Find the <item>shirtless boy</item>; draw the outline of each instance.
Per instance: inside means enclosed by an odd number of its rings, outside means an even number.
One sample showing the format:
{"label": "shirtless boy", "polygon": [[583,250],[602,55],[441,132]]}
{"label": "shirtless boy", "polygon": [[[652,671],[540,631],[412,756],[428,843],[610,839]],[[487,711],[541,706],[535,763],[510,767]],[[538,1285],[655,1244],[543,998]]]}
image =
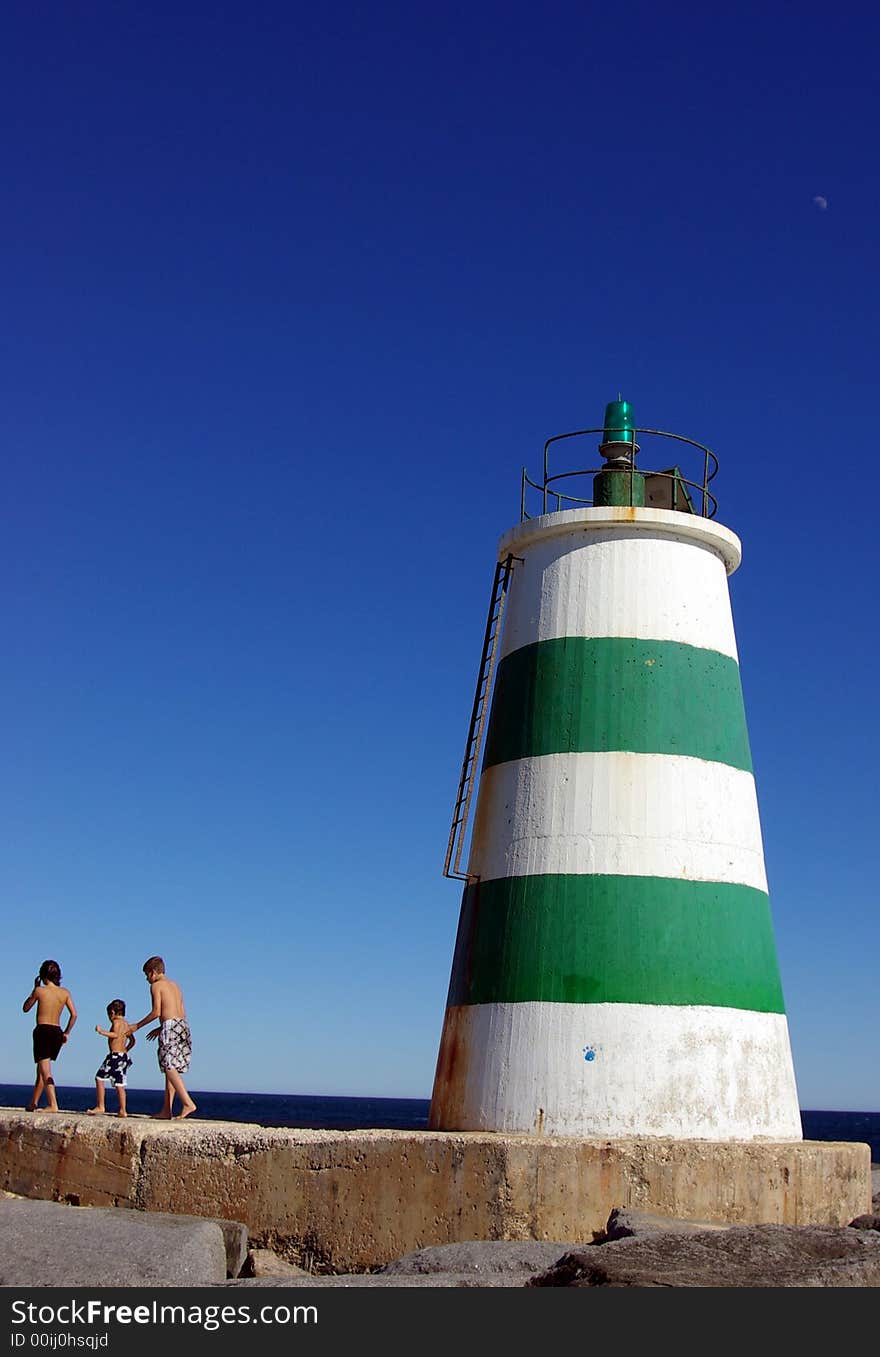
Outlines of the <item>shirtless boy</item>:
{"label": "shirtless boy", "polygon": [[165,1074],[165,1096],[162,1109],[153,1119],[171,1119],[175,1093],[180,1098],[181,1110],[173,1119],[183,1119],[196,1111],[196,1105],[187,1091],[181,1076],[189,1067],[192,1044],[190,1030],[187,1022],[182,992],[179,986],[165,975],[165,964],[161,957],[153,956],[144,963],[143,970],[151,989],[152,1005],[150,1013],[131,1027],[132,1033],[158,1018],[159,1026],[147,1033],[147,1040],[158,1039],[157,1056],[160,1070]]}
{"label": "shirtless boy", "polygon": [[[61,986],[61,971],[57,961],[49,959],[42,963],[32,991],[23,1004],[23,1012],[27,1013],[37,1004],[36,1024],[33,1035],[33,1055],[36,1066],[36,1075],[33,1095],[27,1106],[28,1111],[41,1110],[38,1105],[45,1089],[48,1112],[58,1112],[55,1081],[52,1075],[52,1062],[66,1042],[78,1016],[69,990]],[[63,1031],[58,1023],[64,1008],[68,1013],[68,1021]]]}
{"label": "shirtless boy", "polygon": [[98,1023],[94,1031],[108,1039],[108,1053],[95,1075],[96,1089],[96,1105],[87,1111],[89,1115],[105,1114],[105,1079],[111,1079],[117,1092],[119,1107],[117,1115],[121,1118],[127,1117],[126,1073],[133,1063],[128,1053],[135,1043],[135,1039],[132,1028],[125,1019],[126,1005],[122,999],[114,999],[107,1007],[109,1029],[104,1029]]}

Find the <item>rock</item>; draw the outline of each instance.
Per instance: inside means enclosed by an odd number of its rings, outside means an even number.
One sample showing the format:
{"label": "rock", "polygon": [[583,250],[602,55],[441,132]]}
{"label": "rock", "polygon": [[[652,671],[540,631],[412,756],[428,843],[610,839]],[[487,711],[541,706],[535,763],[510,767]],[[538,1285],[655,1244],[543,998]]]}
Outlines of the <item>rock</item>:
{"label": "rock", "polygon": [[585,1247],[580,1243],[558,1243],[539,1241],[469,1241],[428,1247],[405,1255],[379,1269],[377,1275],[384,1276],[433,1275],[441,1273],[461,1275],[488,1276],[494,1274],[516,1274],[522,1282],[529,1276],[548,1268],[564,1254]]}
{"label": "rock", "polygon": [[643,1238],[631,1237],[568,1254],[551,1269],[525,1282],[529,1286],[823,1287],[827,1286],[880,1287],[880,1235],[871,1232],[830,1226],[736,1225],[723,1230],[654,1234]]}
{"label": "rock", "polygon": [[613,1208],[610,1214],[605,1229],[605,1239],[597,1242],[608,1242],[629,1237],[641,1238],[662,1233],[691,1233],[702,1230],[723,1230],[731,1227],[725,1223],[677,1219],[627,1208]]}
{"label": "rock", "polygon": [[234,1278],[239,1275],[246,1259],[248,1242],[248,1233],[247,1226],[242,1222],[230,1220],[211,1218],[213,1223],[219,1226],[223,1235],[226,1258],[227,1278]]}
{"label": "rock", "polygon": [[247,1287],[265,1288],[270,1287],[335,1289],[334,1288],[467,1288],[520,1287],[526,1284],[523,1274],[517,1272],[484,1274],[435,1272],[436,1273],[390,1275],[381,1273],[330,1274],[283,1278],[275,1277],[229,1280],[219,1285],[238,1288]]}
{"label": "rock", "polygon": [[146,1213],[130,1209],[79,1207],[44,1201],[0,1199],[0,1286],[28,1287],[197,1286],[224,1281],[227,1275],[227,1254],[223,1231],[217,1222],[186,1216]]}
{"label": "rock", "polygon": [[269,1249],[253,1248],[248,1251],[245,1263],[239,1275],[244,1278],[264,1278],[297,1276],[306,1277],[312,1276],[306,1270],[296,1266]]}
{"label": "rock", "polygon": [[80,1206],[113,1207],[246,1221],[255,1242],[278,1250],[294,1262],[302,1249],[308,1265],[331,1265],[347,1272],[370,1268],[422,1247],[458,1239],[519,1237],[525,1228],[536,1240],[591,1240],[604,1229],[611,1207],[633,1199],[645,1210],[694,1219],[724,1216],[733,1206],[754,1219],[810,1219],[840,1226],[871,1209],[870,1150],[862,1143],[678,1141],[661,1137],[618,1139],[389,1130],[321,1131],[211,1121],[98,1118],[76,1113],[39,1116],[0,1107],[0,1188],[38,1198]]}
{"label": "rock", "polygon": [[850,1228],[862,1230],[871,1230],[880,1231],[880,1213],[863,1214],[850,1222]]}

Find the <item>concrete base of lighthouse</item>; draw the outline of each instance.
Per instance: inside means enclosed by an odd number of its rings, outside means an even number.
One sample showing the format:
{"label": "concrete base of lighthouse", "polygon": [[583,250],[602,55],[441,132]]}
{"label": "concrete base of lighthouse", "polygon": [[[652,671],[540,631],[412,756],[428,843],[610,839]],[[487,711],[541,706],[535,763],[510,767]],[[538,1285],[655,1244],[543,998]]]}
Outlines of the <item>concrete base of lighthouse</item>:
{"label": "concrete base of lighthouse", "polygon": [[711,1141],[658,1138],[579,1139],[474,1132],[324,1131],[276,1129],[238,1122],[164,1123],[133,1116],[125,1122],[70,1113],[38,1118],[16,1109],[0,1109],[0,1188],[25,1196],[91,1206],[119,1207],[245,1221],[252,1244],[264,1243],[320,1270],[363,1271],[425,1246],[473,1240],[538,1240],[588,1242],[605,1226],[612,1207],[630,1207],[673,1217],[722,1222],[844,1225],[872,1208],[870,1150],[866,1144],[799,1141]]}

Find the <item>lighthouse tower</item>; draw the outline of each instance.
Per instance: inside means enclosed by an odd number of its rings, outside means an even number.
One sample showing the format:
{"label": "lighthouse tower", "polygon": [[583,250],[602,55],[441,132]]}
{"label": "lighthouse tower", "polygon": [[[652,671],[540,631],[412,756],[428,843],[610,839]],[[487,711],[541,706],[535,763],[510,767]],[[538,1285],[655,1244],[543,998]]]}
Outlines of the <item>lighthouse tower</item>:
{"label": "lighthouse tower", "polygon": [[[594,1137],[656,1136],[718,1140],[801,1140],[801,1123],[768,899],[760,825],[727,581],[741,560],[735,533],[714,521],[714,453],[686,438],[636,428],[628,401],[608,405],[603,429],[561,435],[545,444],[543,482],[523,480],[523,521],[502,537],[484,653],[450,846],[461,850],[479,752],[483,755],[462,905],[430,1113],[431,1128]],[[599,433],[601,460],[586,471],[551,474],[549,455],[559,441]],[[662,456],[659,471],[645,470],[636,436],[703,460],[702,480],[690,479]],[[527,493],[541,495],[537,517],[525,514]],[[585,475],[588,500],[566,493]],[[495,680],[484,740],[483,711]]]}

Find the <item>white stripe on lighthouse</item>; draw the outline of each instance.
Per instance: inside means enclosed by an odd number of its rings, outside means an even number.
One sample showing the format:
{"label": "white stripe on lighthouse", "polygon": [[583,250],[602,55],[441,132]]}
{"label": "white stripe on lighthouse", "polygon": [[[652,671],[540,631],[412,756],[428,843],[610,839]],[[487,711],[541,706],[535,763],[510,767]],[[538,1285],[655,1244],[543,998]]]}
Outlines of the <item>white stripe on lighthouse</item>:
{"label": "white stripe on lighthouse", "polygon": [[482,879],[543,874],[620,874],[728,882],[767,890],[758,807],[753,774],[724,764],[674,755],[605,752],[542,755],[495,765],[483,770],[468,870]]}
{"label": "white stripe on lighthouse", "polygon": [[518,1003],[467,1006],[448,1009],[437,1074],[443,1069],[444,1044],[453,1043],[457,1053],[454,1079],[437,1081],[430,1125],[468,1130],[612,1137],[652,1135],[716,1140],[801,1139],[802,1133],[785,1015],[736,1009],[608,1004]]}
{"label": "white stripe on lighthouse", "polygon": [[738,658],[724,562],[708,546],[639,528],[628,535],[626,527],[592,528],[586,536],[583,528],[551,533],[519,548],[523,559],[515,564],[500,653],[501,658],[524,645],[565,636],[612,637],[676,641]]}

